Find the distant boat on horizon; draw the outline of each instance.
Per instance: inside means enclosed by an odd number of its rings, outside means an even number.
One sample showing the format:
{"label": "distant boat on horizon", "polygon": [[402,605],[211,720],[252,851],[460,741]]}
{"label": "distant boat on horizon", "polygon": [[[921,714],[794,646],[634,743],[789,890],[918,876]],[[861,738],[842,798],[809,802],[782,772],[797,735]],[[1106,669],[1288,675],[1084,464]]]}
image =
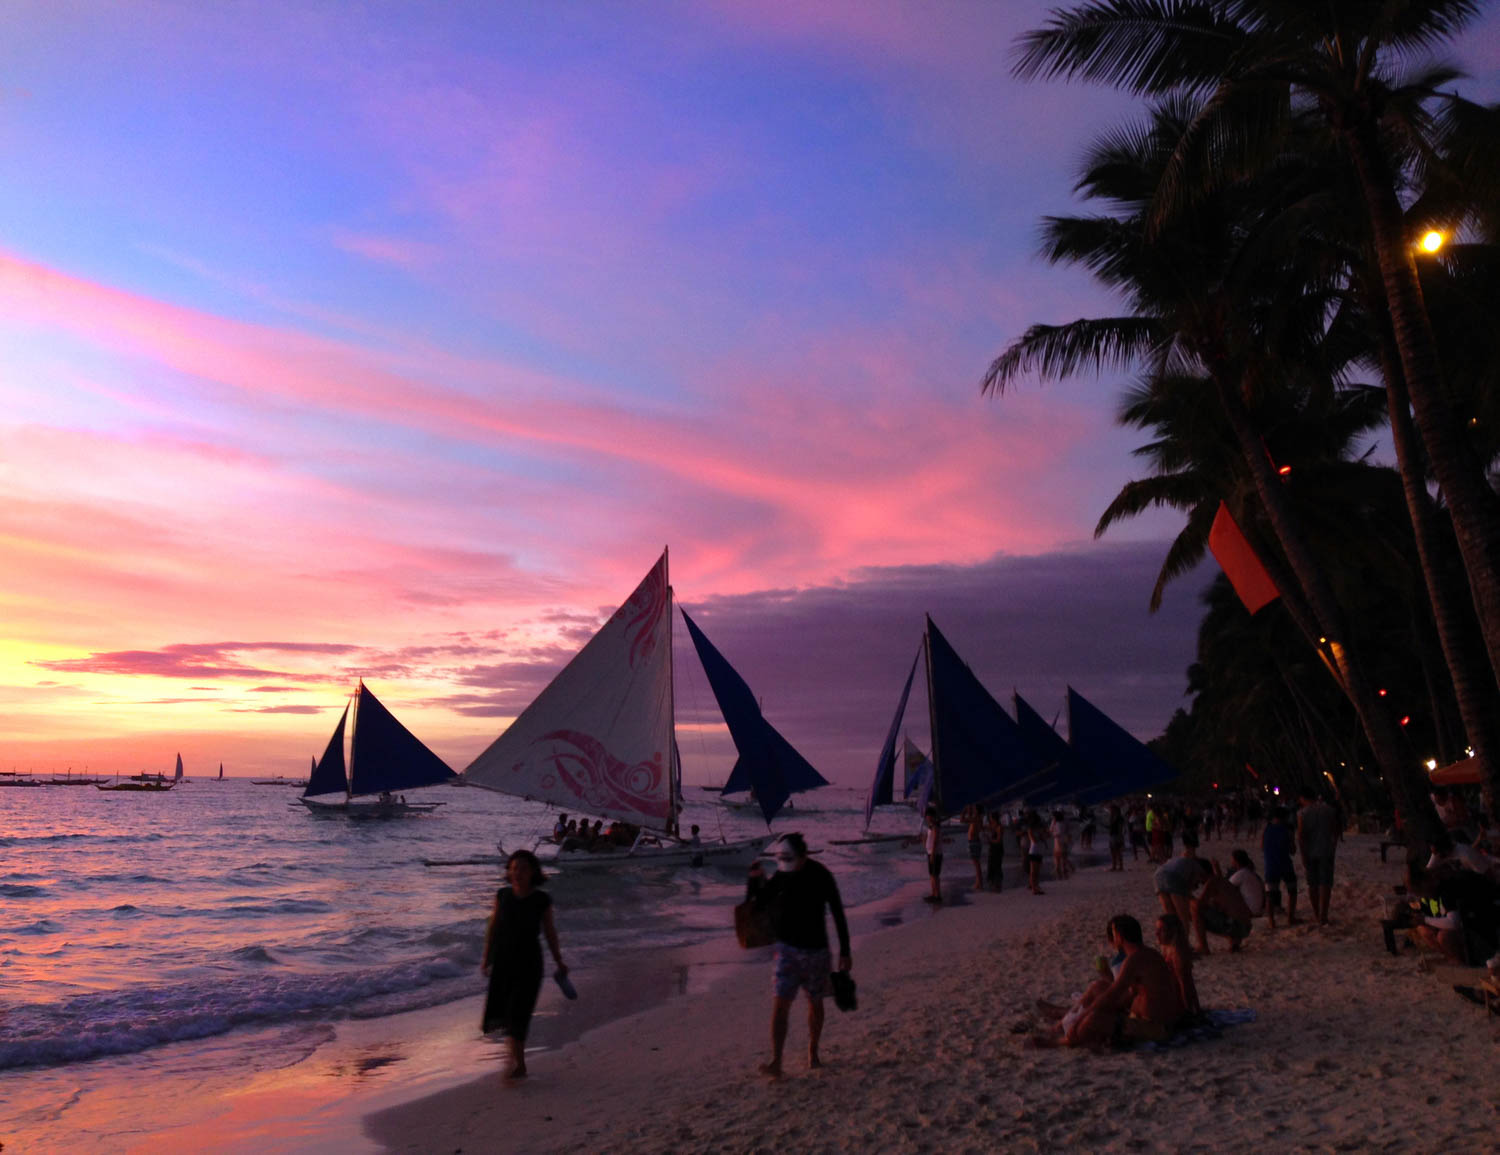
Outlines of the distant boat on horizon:
{"label": "distant boat on horizon", "polygon": [[176,782],[168,781],[159,773],[153,777],[144,773],[112,784],[97,784],[96,789],[103,791],[154,792],[164,792],[172,790]]}

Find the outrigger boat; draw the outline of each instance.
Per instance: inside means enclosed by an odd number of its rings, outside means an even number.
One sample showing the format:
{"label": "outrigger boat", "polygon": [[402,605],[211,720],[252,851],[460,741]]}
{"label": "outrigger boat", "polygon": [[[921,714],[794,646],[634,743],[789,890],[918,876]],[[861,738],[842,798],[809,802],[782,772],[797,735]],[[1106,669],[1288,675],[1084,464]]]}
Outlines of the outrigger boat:
{"label": "outrigger boat", "polygon": [[[639,832],[629,845],[540,842],[536,852],[547,861],[569,870],[628,865],[673,867],[697,862],[744,866],[761,854],[774,835],[692,844],[680,837],[681,769],[675,738],[672,650],[672,591],[669,581],[666,550],[634,592],[522,714],[463,772],[466,783],[626,824]],[[788,797],[786,777],[798,764],[817,774],[762,717],[748,686],[683,614],[740,755],[740,764],[746,764],[767,824]]]}
{"label": "outrigger boat", "polygon": [[354,713],[347,773],[344,752],[345,727],[351,710],[347,704],[321,759],[315,765],[300,801],[310,812],[322,815],[383,818],[430,812],[444,803],[409,803],[395,792],[443,783],[455,777],[454,772],[401,724],[360,680],[352,704]]}

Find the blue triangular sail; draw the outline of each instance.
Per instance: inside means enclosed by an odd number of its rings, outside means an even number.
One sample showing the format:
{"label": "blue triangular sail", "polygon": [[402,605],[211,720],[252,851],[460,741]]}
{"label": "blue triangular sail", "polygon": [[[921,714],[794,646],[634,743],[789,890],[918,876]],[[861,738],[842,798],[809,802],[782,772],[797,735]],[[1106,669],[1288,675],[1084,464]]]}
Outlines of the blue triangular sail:
{"label": "blue triangular sail", "polygon": [[344,736],[348,713],[347,704],[321,759],[313,764],[303,797],[333,793],[348,794],[348,785],[344,752]]}
{"label": "blue triangular sail", "polygon": [[897,736],[903,719],[918,662],[921,656],[920,650],[914,659],[894,716],[877,762],[877,767],[866,802],[864,811],[865,827],[869,827],[876,805],[890,805],[893,801],[893,784]]}
{"label": "blue triangular sail", "polygon": [[1069,686],[1068,705],[1070,743],[1077,755],[1097,769],[1101,784],[1080,794],[1079,801],[1086,805],[1146,790],[1177,778],[1178,772],[1122,727]]}
{"label": "blue triangular sail", "polygon": [[963,662],[929,617],[926,622],[930,686],[929,705],[932,720],[933,758],[936,769],[935,797],[942,815],[953,815],[972,803],[982,803],[999,797],[1013,784],[1041,771],[1047,763],[1025,741],[1018,727]]}
{"label": "blue triangular sail", "polygon": [[351,751],[350,794],[357,795],[408,789],[437,784],[457,778],[455,772],[406,729],[361,682],[356,710],[354,734]]}
{"label": "blue triangular sail", "polygon": [[684,611],[682,615],[730,734],[740,755],[723,790],[751,789],[768,825],[793,792],[829,784],[763,716],[750,688]]}
{"label": "blue triangular sail", "polygon": [[1014,697],[1017,723],[1025,740],[1047,760],[1048,766],[1034,779],[1019,783],[1017,797],[1023,797],[1032,805],[1042,805],[1075,796],[1100,784],[1098,770],[1082,759],[1042,716],[1016,693]]}

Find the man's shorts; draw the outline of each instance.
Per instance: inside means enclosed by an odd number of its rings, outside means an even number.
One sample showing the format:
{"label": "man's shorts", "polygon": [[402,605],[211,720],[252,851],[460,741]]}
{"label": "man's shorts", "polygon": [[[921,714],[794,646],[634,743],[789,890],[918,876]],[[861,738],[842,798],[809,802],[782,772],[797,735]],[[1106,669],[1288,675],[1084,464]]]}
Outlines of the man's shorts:
{"label": "man's shorts", "polygon": [[1280,864],[1268,865],[1264,884],[1269,888],[1279,888],[1284,882],[1290,893],[1295,894],[1297,889],[1297,878],[1291,860]]}
{"label": "man's shorts", "polygon": [[827,997],[830,992],[831,953],[829,949],[804,949],[777,942],[774,953],[773,993],[776,998],[786,1000],[794,999],[799,988],[806,990],[810,998],[819,999]]}
{"label": "man's shorts", "polygon": [[1333,882],[1334,866],[1334,859],[1331,855],[1327,857],[1304,858],[1304,875],[1308,887],[1331,888]]}
{"label": "man's shorts", "polygon": [[1204,906],[1200,909],[1203,926],[1206,932],[1234,939],[1242,939],[1249,936],[1251,928],[1249,924],[1233,919],[1217,907]]}
{"label": "man's shorts", "polygon": [[928,855],[929,875],[934,878],[939,877],[941,872],[943,857],[941,853]]}

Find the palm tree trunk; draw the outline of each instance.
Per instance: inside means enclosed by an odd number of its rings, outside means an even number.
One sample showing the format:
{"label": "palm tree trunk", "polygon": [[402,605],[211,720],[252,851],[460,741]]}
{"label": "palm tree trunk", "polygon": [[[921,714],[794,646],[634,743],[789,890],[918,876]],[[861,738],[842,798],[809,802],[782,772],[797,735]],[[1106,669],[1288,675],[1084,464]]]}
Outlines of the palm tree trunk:
{"label": "palm tree trunk", "polygon": [[1361,185],[1369,216],[1393,338],[1416,425],[1451,516],[1494,677],[1500,670],[1500,521],[1482,464],[1464,436],[1444,386],[1435,342],[1399,204],[1370,121],[1362,119],[1343,133]]}
{"label": "palm tree trunk", "polygon": [[1226,381],[1218,366],[1211,373],[1229,422],[1248,467],[1271,527],[1315,619],[1317,633],[1308,634],[1308,641],[1334,665],[1341,687],[1355,710],[1386,785],[1416,836],[1428,842],[1442,829],[1428,793],[1426,776],[1409,750],[1366,675],[1356,638],[1346,625],[1331,587],[1305,541],[1281,486],[1281,482],[1263,448],[1238,389]]}
{"label": "palm tree trunk", "polygon": [[1425,474],[1401,368],[1395,356],[1394,339],[1382,324],[1380,353],[1388,400],[1389,423],[1418,554],[1442,651],[1451,677],[1455,697],[1468,742],[1478,762],[1484,807],[1490,815],[1500,821],[1496,808],[1500,798],[1500,691],[1493,668],[1476,651],[1472,619],[1460,609],[1461,592],[1454,590],[1448,558],[1453,550],[1440,525],[1425,483]]}

